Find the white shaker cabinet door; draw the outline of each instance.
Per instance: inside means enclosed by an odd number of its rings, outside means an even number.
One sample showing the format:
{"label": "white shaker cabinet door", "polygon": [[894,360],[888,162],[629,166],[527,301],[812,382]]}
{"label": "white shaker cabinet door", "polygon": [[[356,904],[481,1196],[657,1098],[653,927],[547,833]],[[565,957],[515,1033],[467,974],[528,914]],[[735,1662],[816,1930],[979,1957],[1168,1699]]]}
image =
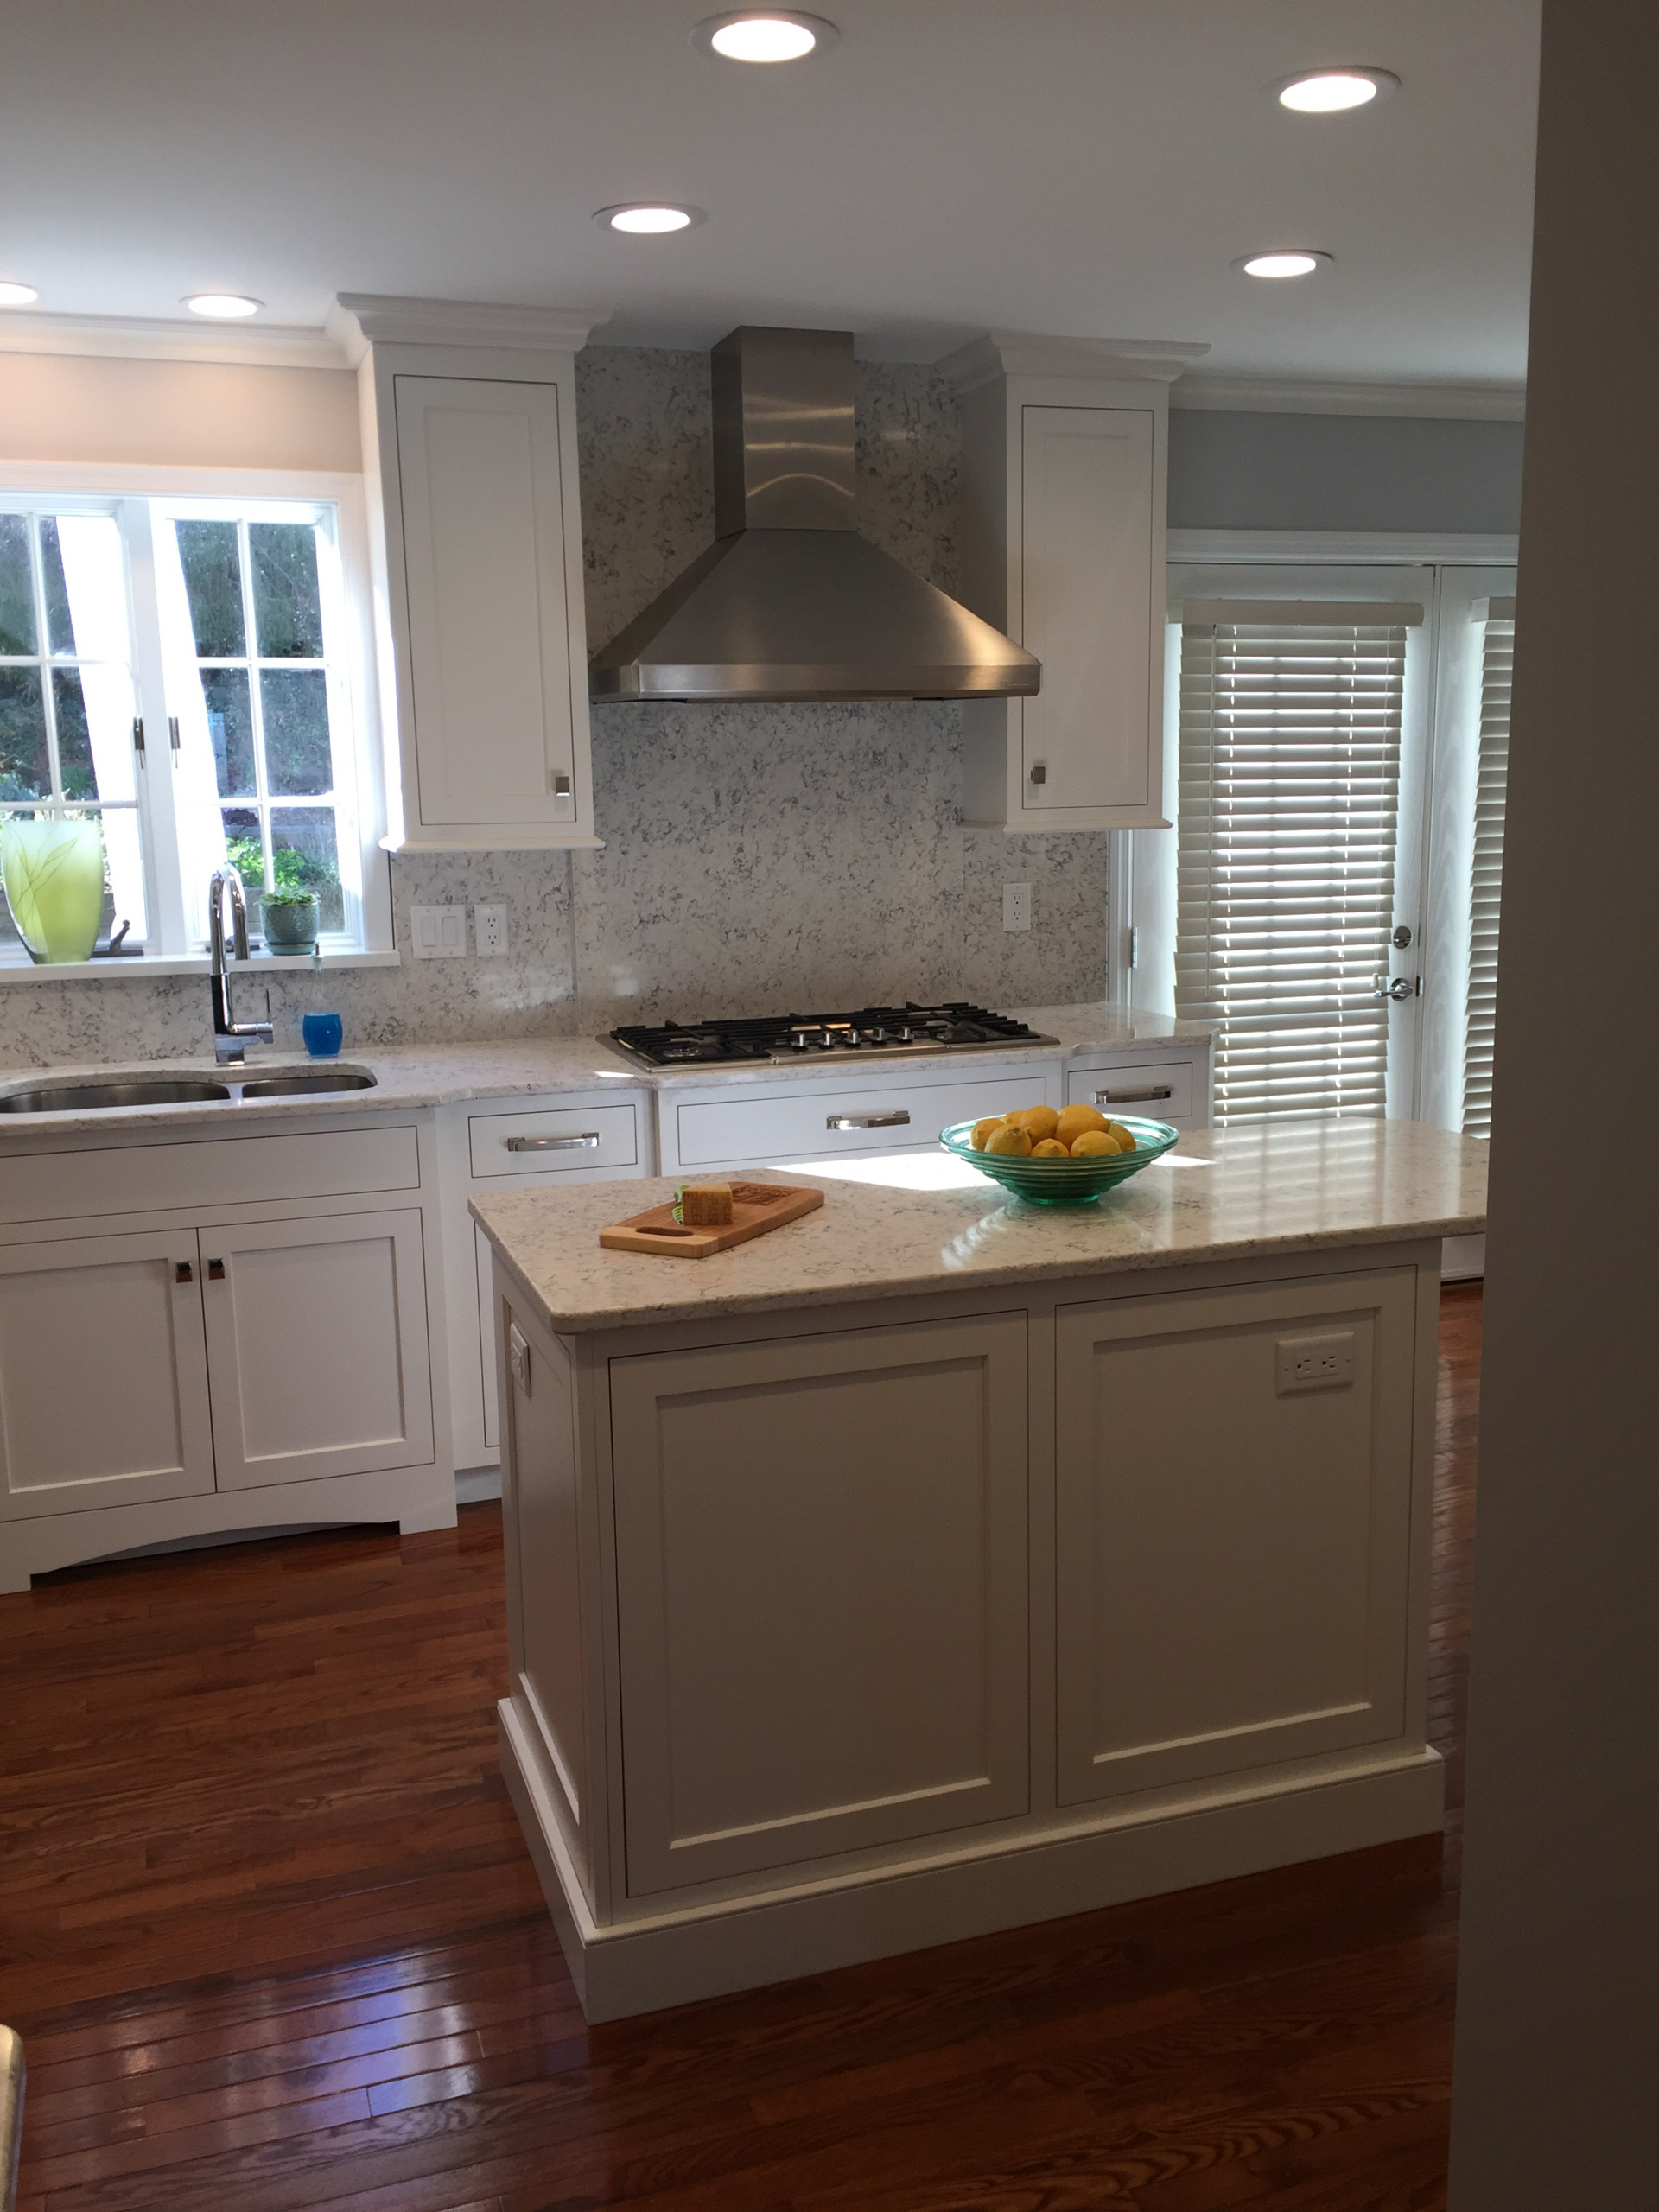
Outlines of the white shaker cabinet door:
{"label": "white shaker cabinet door", "polygon": [[181,1229],[13,1245],[0,1249],[0,1517],[15,1520],[212,1492],[214,1472],[196,1231]]}
{"label": "white shaker cabinet door", "polygon": [[1154,415],[1149,410],[1028,405],[1022,412],[1021,643],[1042,662],[1041,690],[1020,703],[1025,810],[1034,815],[1073,810],[1155,810],[1153,769],[1151,614],[1154,557]]}
{"label": "white shaker cabinet door", "polygon": [[556,384],[399,375],[394,380],[418,802],[407,809],[424,830],[572,826],[587,810],[587,793],[576,791],[575,716],[586,715],[585,671],[572,666],[570,592],[582,593],[582,576],[568,574],[564,501],[559,413],[571,401]]}
{"label": "white shaker cabinet door", "polygon": [[996,1315],[613,1360],[610,1367],[627,1886],[634,1895],[985,1822],[1027,1809],[1026,1325],[1023,1314]]}
{"label": "white shaker cabinet door", "polygon": [[421,1214],[413,1209],[203,1229],[200,1238],[219,1489],[241,1489],[423,1464],[434,1455]]}
{"label": "white shaker cabinet door", "polygon": [[1391,1738],[1403,1729],[1412,1485],[1414,1272],[1405,1269],[1243,1288],[1117,1300],[1060,1309],[1058,1350],[1057,1629],[1060,1802],[1072,1805]]}

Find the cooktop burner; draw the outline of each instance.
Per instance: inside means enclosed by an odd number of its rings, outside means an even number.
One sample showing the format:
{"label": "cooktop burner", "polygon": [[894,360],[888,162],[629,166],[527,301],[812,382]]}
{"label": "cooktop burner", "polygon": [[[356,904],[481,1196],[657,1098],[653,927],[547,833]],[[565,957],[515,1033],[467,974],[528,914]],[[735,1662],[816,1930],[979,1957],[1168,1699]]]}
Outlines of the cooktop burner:
{"label": "cooktop burner", "polygon": [[1007,1016],[960,1001],[931,1006],[878,1007],[832,1014],[739,1019],[617,1027],[609,1034],[622,1051],[647,1067],[800,1061],[830,1057],[985,1050],[1012,1045],[1055,1045],[1057,1041]]}

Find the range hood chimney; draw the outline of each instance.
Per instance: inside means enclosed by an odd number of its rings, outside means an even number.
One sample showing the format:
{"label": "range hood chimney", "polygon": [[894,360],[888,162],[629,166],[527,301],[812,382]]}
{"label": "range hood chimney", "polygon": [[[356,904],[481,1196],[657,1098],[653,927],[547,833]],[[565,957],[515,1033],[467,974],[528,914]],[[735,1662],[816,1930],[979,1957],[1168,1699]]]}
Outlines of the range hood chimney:
{"label": "range hood chimney", "polygon": [[712,351],[716,542],[589,663],[593,700],[765,702],[992,697],[1036,693],[1041,671],[1035,658],[861,536],[854,518],[853,335],[845,333],[740,327]]}

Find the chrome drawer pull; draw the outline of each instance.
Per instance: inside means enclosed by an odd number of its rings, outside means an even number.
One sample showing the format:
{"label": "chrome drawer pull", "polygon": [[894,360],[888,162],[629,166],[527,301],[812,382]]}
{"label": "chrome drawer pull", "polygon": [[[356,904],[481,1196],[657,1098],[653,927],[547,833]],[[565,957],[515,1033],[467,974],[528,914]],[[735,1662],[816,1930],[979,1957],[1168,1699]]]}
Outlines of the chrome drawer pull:
{"label": "chrome drawer pull", "polygon": [[505,1140],[505,1149],[513,1153],[554,1151],[583,1148],[597,1148],[601,1142],[601,1132],[585,1132],[573,1135],[544,1136],[513,1135]]}
{"label": "chrome drawer pull", "polygon": [[1151,1103],[1170,1099],[1173,1096],[1173,1086],[1158,1086],[1137,1090],[1097,1090],[1095,1095],[1095,1103],[1097,1106],[1116,1103]]}
{"label": "chrome drawer pull", "polygon": [[826,1129],[832,1131],[846,1131],[893,1127],[909,1126],[911,1117],[908,1109],[899,1109],[893,1112],[855,1116],[831,1116],[826,1118]]}

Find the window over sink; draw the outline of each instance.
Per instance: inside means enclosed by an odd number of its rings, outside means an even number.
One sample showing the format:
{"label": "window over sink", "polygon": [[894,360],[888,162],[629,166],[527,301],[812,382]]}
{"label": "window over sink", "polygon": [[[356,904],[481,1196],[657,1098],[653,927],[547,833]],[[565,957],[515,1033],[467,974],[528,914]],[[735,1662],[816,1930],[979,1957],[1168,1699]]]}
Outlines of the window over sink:
{"label": "window over sink", "polygon": [[[206,956],[207,881],[227,861],[239,869],[248,893],[251,932],[258,940],[263,893],[311,892],[320,902],[319,951],[354,956],[390,947],[389,906],[366,656],[365,584],[341,498],[217,497],[0,489],[0,823],[96,818],[106,857],[104,912],[92,960],[56,973],[143,973]],[[0,899],[0,974],[33,964],[9,906]]]}

